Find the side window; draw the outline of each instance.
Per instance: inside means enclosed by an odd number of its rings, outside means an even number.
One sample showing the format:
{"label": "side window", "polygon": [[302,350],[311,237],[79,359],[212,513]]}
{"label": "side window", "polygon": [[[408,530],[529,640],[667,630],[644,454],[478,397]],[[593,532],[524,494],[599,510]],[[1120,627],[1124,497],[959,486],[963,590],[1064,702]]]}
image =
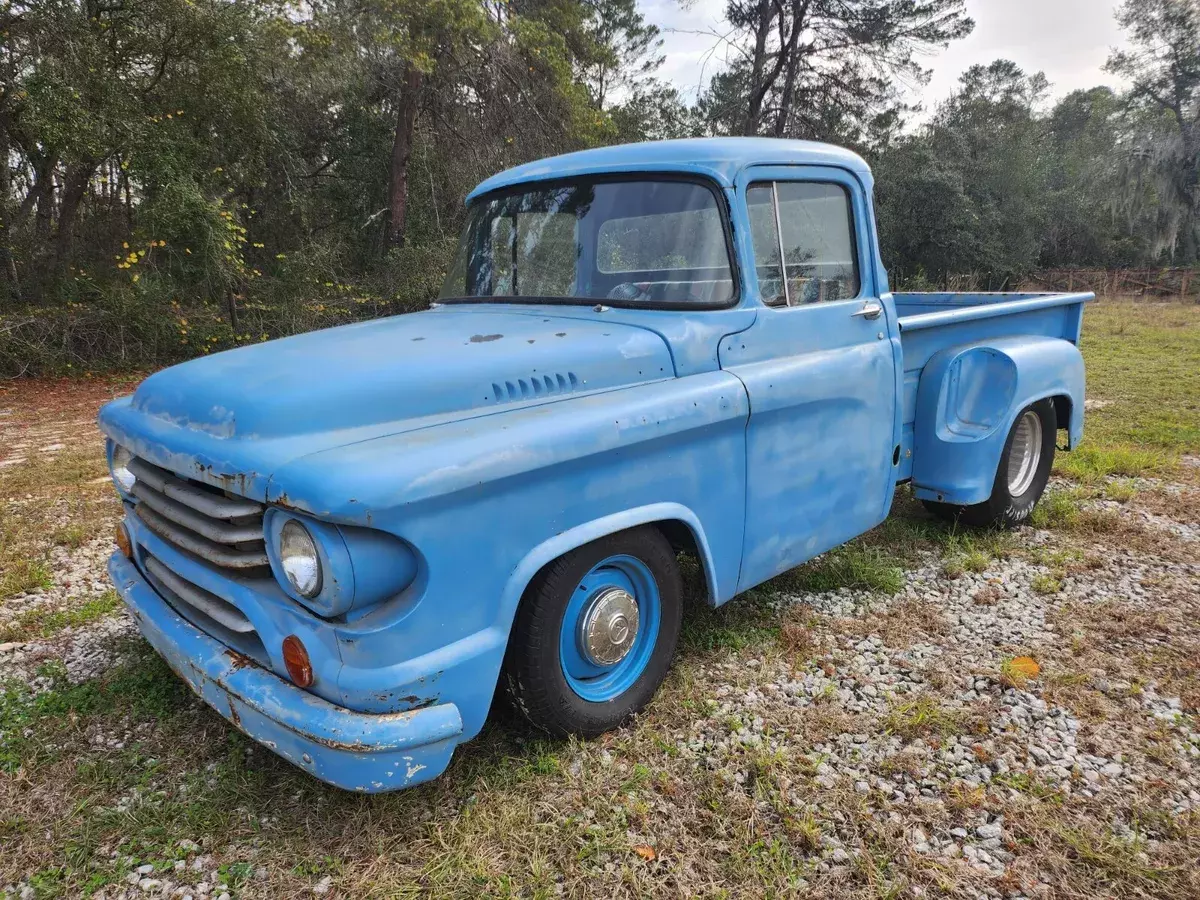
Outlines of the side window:
{"label": "side window", "polygon": [[771,306],[787,305],[784,291],[781,261],[781,246],[776,212],[774,184],[752,184],[747,191],[747,199],[752,243],[761,297],[764,304]]}
{"label": "side window", "polygon": [[779,182],[752,185],[747,193],[756,258],[764,302],[770,305],[796,305],[852,299],[859,295],[861,285],[854,230],[853,210],[849,193],[842,185],[814,182]]}

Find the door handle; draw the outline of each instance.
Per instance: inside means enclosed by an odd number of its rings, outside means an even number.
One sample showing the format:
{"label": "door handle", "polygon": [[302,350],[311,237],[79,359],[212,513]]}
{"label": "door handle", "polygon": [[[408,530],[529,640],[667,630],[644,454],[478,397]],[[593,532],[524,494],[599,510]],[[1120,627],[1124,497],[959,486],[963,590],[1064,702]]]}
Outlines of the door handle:
{"label": "door handle", "polygon": [[871,321],[878,319],[883,314],[883,308],[881,304],[868,302],[860,310],[853,313],[852,317],[859,317]]}

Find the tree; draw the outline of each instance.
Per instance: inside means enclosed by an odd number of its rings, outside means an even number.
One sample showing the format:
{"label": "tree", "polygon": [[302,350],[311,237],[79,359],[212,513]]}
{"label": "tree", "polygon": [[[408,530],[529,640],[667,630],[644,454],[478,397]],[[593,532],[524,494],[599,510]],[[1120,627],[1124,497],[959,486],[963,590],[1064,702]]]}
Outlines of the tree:
{"label": "tree", "polygon": [[894,287],[916,284],[944,284],[949,275],[972,271],[980,254],[978,219],[967,191],[963,169],[954,158],[942,159],[925,136],[918,135],[902,139],[889,147],[875,160],[877,222],[882,255]]}
{"label": "tree", "polygon": [[1049,88],[1043,74],[1028,75],[1010,61],[999,60],[987,66],[972,66],[960,79],[960,90],[936,113],[931,126],[931,149],[941,159],[954,161],[962,168],[965,191],[971,202],[976,221],[974,271],[985,274],[991,287],[1001,287],[1036,266],[1046,219],[1046,172],[1045,129],[1037,111]]}
{"label": "tree", "polygon": [[966,16],[963,0],[730,0],[725,15],[736,34],[730,40],[736,59],[728,71],[716,77],[701,106],[713,133],[857,139],[875,118],[902,105],[901,87],[925,83],[929,75],[918,63],[919,55],[970,34],[974,22]]}
{"label": "tree", "polygon": [[[1119,96],[1108,87],[1071,92],[1056,104],[1046,123],[1047,149],[1046,221],[1039,264],[1047,267],[1132,265],[1147,253],[1145,221],[1123,215],[1138,187],[1124,182],[1125,159],[1129,120]],[[1137,206],[1142,207],[1145,197],[1138,197]]]}
{"label": "tree", "polygon": [[643,89],[663,62],[661,33],[658,27],[647,23],[635,0],[592,0],[585,6],[587,13],[581,32],[582,40],[578,49],[580,70],[597,109],[604,109],[615,101],[619,102],[631,93]]}
{"label": "tree", "polygon": [[[51,280],[63,278],[78,255],[75,243],[85,217],[93,239],[83,256],[88,262],[108,253],[118,235],[128,238],[134,202],[148,203],[160,187],[173,179],[200,180],[213,195],[229,183],[224,164],[244,172],[263,159],[262,145],[270,141],[270,109],[254,89],[260,80],[255,63],[267,48],[255,42],[261,35],[259,9],[235,3],[195,4],[182,0],[153,0],[111,5],[70,0],[21,0],[9,6],[8,38],[0,47],[0,63],[9,73],[0,95],[0,127],[7,143],[6,163],[16,155],[15,172],[6,171],[2,204],[9,207],[14,193],[24,194],[5,222],[6,259],[15,256],[14,248],[37,265],[35,277],[27,279],[37,297]],[[233,136],[238,138],[236,156],[227,155]]]}
{"label": "tree", "polygon": [[927,127],[875,152],[881,239],[888,263],[901,283],[907,280],[945,282],[948,275],[972,273],[982,276],[991,288],[1002,288],[1037,266],[1047,222],[1048,160],[1045,122],[1038,110],[1049,86],[1041,73],[1028,75],[1010,61],[999,60],[987,66],[973,66],[961,77],[958,92],[942,104]]}
{"label": "tree", "polygon": [[[1109,59],[1107,70],[1128,79],[1132,85],[1128,97],[1131,107],[1143,114],[1127,160],[1126,183],[1136,185],[1151,180],[1158,209],[1154,250],[1189,263],[1200,256],[1200,56],[1200,7],[1195,0],[1125,0],[1117,19],[1128,32],[1132,49],[1115,52]],[[1142,192],[1135,190],[1127,198],[1126,214],[1136,215]]]}

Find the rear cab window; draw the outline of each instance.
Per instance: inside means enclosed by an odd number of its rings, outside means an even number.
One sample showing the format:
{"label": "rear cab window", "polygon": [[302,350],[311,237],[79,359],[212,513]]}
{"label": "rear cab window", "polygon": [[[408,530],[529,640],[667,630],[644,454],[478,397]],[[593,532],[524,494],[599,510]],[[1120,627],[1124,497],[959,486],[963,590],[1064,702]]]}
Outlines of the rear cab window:
{"label": "rear cab window", "polygon": [[768,306],[796,306],[853,299],[859,297],[861,286],[852,199],[848,190],[840,184],[820,182],[768,181],[751,183],[746,193],[752,243],[761,299]]}

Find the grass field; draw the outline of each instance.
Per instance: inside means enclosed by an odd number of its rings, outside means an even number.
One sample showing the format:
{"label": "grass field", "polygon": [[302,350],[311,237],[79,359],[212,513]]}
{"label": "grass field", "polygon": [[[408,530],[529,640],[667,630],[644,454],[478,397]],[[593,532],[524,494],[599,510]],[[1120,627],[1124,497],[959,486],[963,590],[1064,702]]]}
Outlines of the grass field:
{"label": "grass field", "polygon": [[1158,474],[1178,471],[1180,457],[1200,454],[1200,305],[1103,302],[1091,305],[1086,312],[1082,346],[1087,364],[1088,394],[1094,408],[1088,411],[1085,446],[1060,461],[1060,471],[1086,480],[1089,476]]}
{"label": "grass field", "polygon": [[[99,401],[127,384],[13,386],[0,399],[5,440],[20,462],[0,468],[0,640],[10,655],[0,655],[0,897],[152,896],[567,897],[1200,897],[1200,528],[1200,306],[1109,302],[1090,307],[1084,325],[1090,401],[1085,445],[1056,464],[1058,476],[1032,527],[1012,533],[966,533],[935,523],[902,489],[892,517],[872,533],[716,610],[690,609],[675,670],[651,707],[628,726],[591,743],[549,741],[500,714],[429,786],[366,798],[327,788],[241,735],[195,699],[130,629],[100,570],[118,510],[90,420]],[[1040,755],[1062,735],[1081,754],[1060,778]],[[1038,659],[1040,671],[1029,676],[1024,657]]]}

